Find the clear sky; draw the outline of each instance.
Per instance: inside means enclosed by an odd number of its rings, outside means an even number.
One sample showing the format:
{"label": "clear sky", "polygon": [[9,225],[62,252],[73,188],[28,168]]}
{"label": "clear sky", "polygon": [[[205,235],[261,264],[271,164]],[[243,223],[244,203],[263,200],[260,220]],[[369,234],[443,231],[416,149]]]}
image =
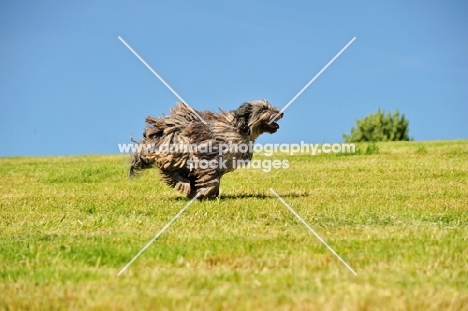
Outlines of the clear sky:
{"label": "clear sky", "polygon": [[260,136],[259,143],[339,142],[356,120],[381,108],[390,111],[398,109],[410,120],[410,134],[415,140],[468,139],[468,1],[243,1],[0,1],[0,156],[99,154],[118,153],[118,143],[127,143],[131,134],[140,139],[146,115],[157,116],[168,112],[178,99],[117,39],[119,35],[194,108],[200,110],[235,109],[245,101],[265,98],[280,109],[354,37],[354,42],[286,111],[277,134]]}

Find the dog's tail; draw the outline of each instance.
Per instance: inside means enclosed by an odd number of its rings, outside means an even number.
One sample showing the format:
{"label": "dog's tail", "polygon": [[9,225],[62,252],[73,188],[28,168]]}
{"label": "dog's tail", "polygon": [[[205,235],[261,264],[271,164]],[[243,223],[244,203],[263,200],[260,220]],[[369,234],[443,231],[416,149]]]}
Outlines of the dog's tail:
{"label": "dog's tail", "polygon": [[130,164],[128,172],[128,177],[130,178],[138,176],[141,170],[148,169],[154,166],[154,159],[146,156],[147,151],[144,147],[146,146],[141,142],[139,143],[131,137],[132,142],[136,143],[138,146],[130,158]]}
{"label": "dog's tail", "polygon": [[149,159],[145,157],[140,153],[136,152],[131,155],[130,164],[130,166],[128,172],[128,177],[130,178],[138,176],[140,171],[146,169],[152,168],[153,167],[155,163],[153,159]]}

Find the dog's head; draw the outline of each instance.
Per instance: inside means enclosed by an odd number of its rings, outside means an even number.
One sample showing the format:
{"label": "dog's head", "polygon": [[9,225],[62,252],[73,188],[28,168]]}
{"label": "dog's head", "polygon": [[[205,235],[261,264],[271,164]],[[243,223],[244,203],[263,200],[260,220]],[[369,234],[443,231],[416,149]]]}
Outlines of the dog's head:
{"label": "dog's head", "polygon": [[243,103],[234,113],[234,117],[238,123],[238,126],[242,134],[248,136],[250,140],[255,140],[260,135],[266,132],[272,134],[276,132],[279,128],[277,121],[283,117],[283,113],[279,110],[271,105],[266,99]]}

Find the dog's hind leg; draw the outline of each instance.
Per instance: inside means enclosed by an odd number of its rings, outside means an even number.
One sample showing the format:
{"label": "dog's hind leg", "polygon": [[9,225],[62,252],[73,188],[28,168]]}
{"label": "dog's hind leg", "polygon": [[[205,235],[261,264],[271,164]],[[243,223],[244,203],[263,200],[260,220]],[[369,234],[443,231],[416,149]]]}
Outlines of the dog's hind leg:
{"label": "dog's hind leg", "polygon": [[186,178],[180,175],[178,171],[171,171],[169,172],[160,170],[161,175],[163,182],[164,182],[175,189],[187,195],[191,194],[191,188],[190,181]]}

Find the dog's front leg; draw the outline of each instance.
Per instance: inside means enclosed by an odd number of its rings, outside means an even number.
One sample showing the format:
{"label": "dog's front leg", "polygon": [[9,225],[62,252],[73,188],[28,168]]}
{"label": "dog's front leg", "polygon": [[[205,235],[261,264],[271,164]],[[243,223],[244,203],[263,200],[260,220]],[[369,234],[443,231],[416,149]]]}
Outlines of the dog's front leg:
{"label": "dog's front leg", "polygon": [[201,170],[197,171],[190,194],[188,196],[190,199],[198,195],[198,199],[201,200],[205,198],[215,198],[219,196],[220,178],[219,174],[218,174],[217,170]]}

